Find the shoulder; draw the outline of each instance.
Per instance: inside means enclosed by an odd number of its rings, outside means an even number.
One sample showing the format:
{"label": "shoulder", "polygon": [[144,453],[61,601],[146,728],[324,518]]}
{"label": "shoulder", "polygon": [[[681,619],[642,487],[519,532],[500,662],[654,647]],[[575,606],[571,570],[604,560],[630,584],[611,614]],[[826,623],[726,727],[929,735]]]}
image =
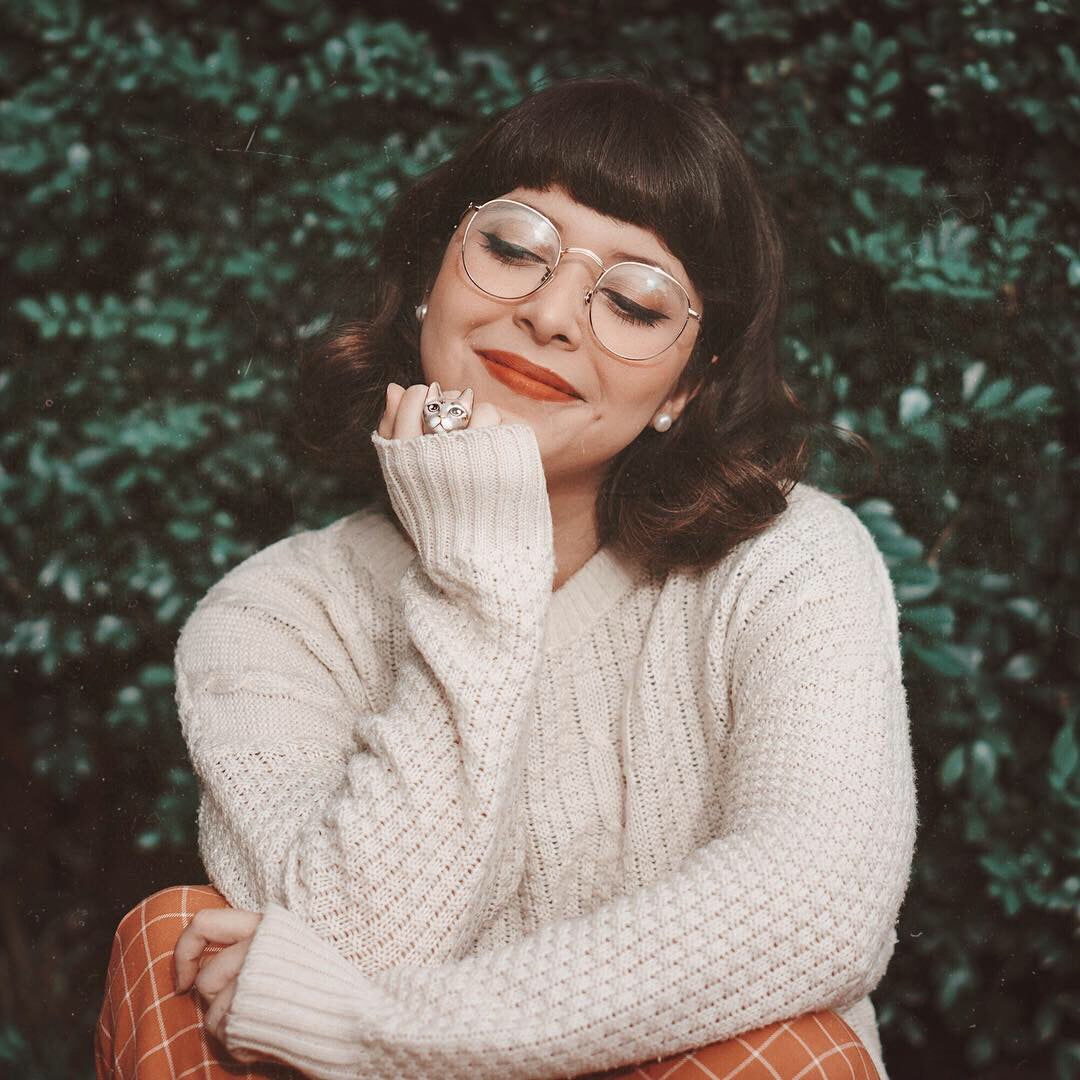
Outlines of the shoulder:
{"label": "shoulder", "polygon": [[366,583],[385,579],[395,563],[407,564],[408,558],[399,559],[406,541],[391,535],[394,531],[384,515],[374,507],[366,507],[320,528],[303,530],[285,537],[260,550],[232,568],[210,587],[198,606],[214,604],[230,599],[267,599],[271,596],[282,598],[289,594],[313,597],[335,589],[352,591]]}
{"label": "shoulder", "polygon": [[378,509],[369,506],[320,528],[301,531],[281,539],[256,552],[223,575],[197,603],[181,628],[177,652],[182,652],[196,638],[204,640],[227,621],[234,636],[240,625],[256,633],[289,628],[302,635],[335,632],[339,612],[346,608],[362,617],[365,611],[373,616],[384,587],[409,561],[408,545]]}
{"label": "shoulder", "polygon": [[787,506],[761,534],[746,541],[731,553],[733,563],[740,566],[771,567],[774,572],[792,571],[799,565],[812,574],[835,572],[853,561],[874,564],[883,561],[872,535],[857,513],[833,494],[804,482],[796,485],[787,498]]}
{"label": "shoulder", "polygon": [[788,495],[787,506],[762,533],[742,543],[706,573],[707,585],[714,602],[714,616],[729,629],[780,611],[789,613],[825,597],[856,607],[874,606],[886,620],[896,621],[895,599],[887,565],[869,530],[855,511],[834,495],[807,483],[799,483]]}
{"label": "shoulder", "polygon": [[[262,549],[227,572],[194,607],[181,628],[175,648],[174,663],[181,724],[189,744],[205,739],[232,738],[236,728],[212,707],[200,708],[197,703],[216,702],[221,695],[252,695],[264,702],[275,700],[307,709],[306,719],[333,741],[343,700],[351,707],[370,708],[369,689],[382,678],[382,646],[395,613],[395,598],[379,584],[379,574],[393,573],[394,559],[381,551],[388,543],[391,556],[399,553],[385,530],[394,528],[379,511],[364,509],[321,528],[297,532]],[[269,725],[280,715],[272,710],[248,709],[245,731],[261,716]]]}

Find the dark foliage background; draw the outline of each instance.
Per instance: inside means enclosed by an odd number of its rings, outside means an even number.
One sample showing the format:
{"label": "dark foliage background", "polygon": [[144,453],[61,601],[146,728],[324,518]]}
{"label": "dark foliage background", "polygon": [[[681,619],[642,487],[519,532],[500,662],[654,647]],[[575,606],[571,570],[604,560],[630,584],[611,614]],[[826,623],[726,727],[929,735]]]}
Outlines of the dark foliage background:
{"label": "dark foliage background", "polygon": [[[4,835],[0,836],[0,1070],[19,1077],[85,1077],[111,935],[120,916],[142,896],[171,883],[204,880],[193,846],[195,796],[174,712],[171,660],[178,629],[199,596],[233,564],[288,532],[323,524],[355,508],[346,488],[306,468],[286,436],[296,356],[368,275],[372,237],[399,187],[443,158],[474,121],[553,76],[626,70],[714,97],[743,136],[779,209],[791,257],[791,301],[783,343],[794,387],[821,415],[870,438],[884,464],[875,486],[854,504],[887,555],[899,599],[922,806],[919,848],[896,956],[875,998],[893,1076],[1067,1077],[1080,1075],[1077,975],[1080,599],[1077,297],[1080,286],[1080,65],[1076,11],[1063,0],[726,0],[713,4],[577,2],[254,0],[232,7],[187,0],[8,3],[0,15],[0,239],[3,364],[0,370],[0,632]],[[841,463],[822,453],[814,479],[832,488]]]}

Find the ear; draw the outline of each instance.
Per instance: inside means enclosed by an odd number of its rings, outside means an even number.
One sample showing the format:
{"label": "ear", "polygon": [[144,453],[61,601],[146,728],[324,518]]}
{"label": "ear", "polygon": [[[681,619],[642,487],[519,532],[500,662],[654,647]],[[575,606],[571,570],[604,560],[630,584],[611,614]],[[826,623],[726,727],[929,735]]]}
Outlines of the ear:
{"label": "ear", "polygon": [[468,388],[460,394],[459,398],[463,403],[466,409],[471,412],[473,407],[473,388]]}
{"label": "ear", "polygon": [[438,382],[432,382],[429,387],[427,394],[425,403],[429,403],[437,400],[442,397],[442,392]]}
{"label": "ear", "polygon": [[[659,411],[663,411],[672,416],[673,420],[677,420],[686,406],[697,394],[704,384],[705,379],[699,379],[692,387],[683,387],[681,378],[675,391],[661,406]],[[711,363],[716,363],[718,358],[713,357]]]}

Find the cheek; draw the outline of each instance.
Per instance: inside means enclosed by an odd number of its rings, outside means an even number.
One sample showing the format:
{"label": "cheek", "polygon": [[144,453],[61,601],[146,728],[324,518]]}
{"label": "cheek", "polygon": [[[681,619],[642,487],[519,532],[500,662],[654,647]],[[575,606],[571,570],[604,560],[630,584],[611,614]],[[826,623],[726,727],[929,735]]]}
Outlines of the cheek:
{"label": "cheek", "polygon": [[667,398],[682,366],[679,362],[641,369],[637,369],[609,361],[610,373],[606,373],[601,386],[601,396],[597,404],[606,422],[619,429],[644,426]]}
{"label": "cheek", "polygon": [[420,359],[425,382],[438,381],[445,387],[459,388],[474,382],[476,360],[470,342],[474,340],[474,331],[499,317],[500,309],[463,280],[459,258],[447,255],[427,299],[428,309],[420,333]]}
{"label": "cheek", "polygon": [[492,302],[477,292],[464,274],[458,250],[454,248],[446,253],[428,298],[429,311],[425,319],[424,330],[428,331],[429,324],[434,331],[441,334],[463,333],[473,326],[490,318],[492,313]]}

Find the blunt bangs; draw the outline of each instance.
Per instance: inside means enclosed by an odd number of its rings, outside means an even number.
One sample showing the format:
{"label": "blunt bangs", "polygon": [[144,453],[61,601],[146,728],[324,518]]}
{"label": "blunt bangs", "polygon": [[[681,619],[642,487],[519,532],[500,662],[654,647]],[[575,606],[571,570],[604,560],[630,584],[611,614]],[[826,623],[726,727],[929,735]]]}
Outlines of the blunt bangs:
{"label": "blunt bangs", "polygon": [[466,162],[464,170],[484,179],[483,199],[493,198],[520,186],[540,189],[559,186],[577,201],[598,212],[650,230],[657,235],[695,278],[710,264],[713,241],[724,225],[716,213],[723,204],[716,176],[701,159],[709,148],[702,146],[700,117],[672,109],[670,101],[646,87],[613,80],[578,80],[542,90],[512,111],[475,148],[476,159]]}

